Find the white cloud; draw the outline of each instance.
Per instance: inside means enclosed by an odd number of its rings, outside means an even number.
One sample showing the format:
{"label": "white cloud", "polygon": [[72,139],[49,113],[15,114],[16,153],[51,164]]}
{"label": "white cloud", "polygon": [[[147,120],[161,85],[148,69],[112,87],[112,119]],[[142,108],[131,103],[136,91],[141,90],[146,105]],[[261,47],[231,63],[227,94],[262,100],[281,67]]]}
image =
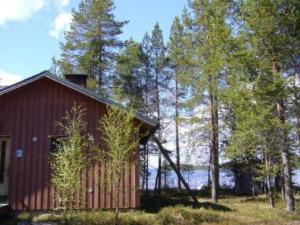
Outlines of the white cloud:
{"label": "white cloud", "polygon": [[42,9],[44,5],[44,0],[1,0],[0,3],[0,26],[5,24],[9,21],[23,21],[27,19],[33,15],[35,13]]}
{"label": "white cloud", "polygon": [[62,33],[63,32],[69,29],[72,18],[72,14],[70,13],[65,12],[61,12],[55,19],[49,32],[49,34],[53,37],[58,39]]}
{"label": "white cloud", "polygon": [[7,86],[13,84],[22,80],[23,79],[22,76],[16,74],[10,73],[0,69],[0,86]]}
{"label": "white cloud", "polygon": [[62,8],[68,5],[69,4],[69,0],[55,0],[56,5],[60,8]]}

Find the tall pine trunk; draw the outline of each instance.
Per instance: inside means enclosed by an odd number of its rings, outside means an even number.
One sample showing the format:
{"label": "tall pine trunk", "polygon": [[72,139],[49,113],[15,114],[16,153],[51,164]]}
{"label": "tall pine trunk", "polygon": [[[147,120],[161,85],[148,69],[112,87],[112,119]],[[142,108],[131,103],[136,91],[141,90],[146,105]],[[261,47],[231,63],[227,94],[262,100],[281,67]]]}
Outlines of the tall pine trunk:
{"label": "tall pine trunk", "polygon": [[[150,67],[148,63],[146,65],[146,69],[145,86],[146,84],[145,91],[145,107],[146,115],[148,115],[149,117],[151,110],[150,111],[149,97],[149,80],[150,74],[149,67]],[[149,184],[148,186],[149,180],[149,148],[148,141],[145,146],[146,156],[146,162],[145,175],[145,186],[146,194],[148,194],[149,188]]]}
{"label": "tall pine trunk", "polygon": [[[287,134],[284,127],[286,125],[285,116],[284,100],[281,98],[277,103],[277,115],[281,123],[282,128],[278,128],[278,134],[279,146],[281,154],[282,166],[283,178],[285,194],[285,199],[286,211],[290,212],[295,211],[295,206],[293,190],[292,181],[291,169],[289,157],[288,135]],[[278,67],[274,61],[272,70],[274,77],[279,76],[278,71]]]}
{"label": "tall pine trunk", "polygon": [[[161,192],[161,185],[162,175],[161,177],[162,169],[162,156],[160,151],[158,151],[158,166],[156,180],[155,185],[155,189],[158,194],[162,193]],[[157,114],[158,120],[159,125],[161,121],[160,103],[159,88],[158,71],[156,68],[155,73],[156,93]],[[162,142],[161,126],[158,130],[158,140]]]}
{"label": "tall pine trunk", "polygon": [[[176,163],[177,169],[180,173],[181,168],[180,167],[180,153],[179,136],[179,93],[178,82],[176,78],[175,89],[175,127],[176,151]],[[180,190],[181,192],[181,182],[179,178],[178,177],[177,183],[179,192]]]}
{"label": "tall pine trunk", "polygon": [[[210,142],[211,164],[211,196],[212,202],[217,203],[218,199],[219,181],[219,162],[218,141],[218,103],[216,95],[216,93],[213,93],[212,88],[209,89],[210,112]],[[210,84],[212,87],[212,81],[210,76]]]}
{"label": "tall pine trunk", "polygon": [[[284,129],[280,128],[278,131],[278,134],[280,142],[280,146],[281,154],[283,178],[285,199],[286,211],[290,212],[295,210],[295,205],[293,191],[292,181],[291,168],[289,158],[289,149],[287,141],[287,135]],[[285,118],[284,114],[283,101],[281,103],[277,103],[277,112],[279,117],[282,124],[283,126],[285,123]]]}

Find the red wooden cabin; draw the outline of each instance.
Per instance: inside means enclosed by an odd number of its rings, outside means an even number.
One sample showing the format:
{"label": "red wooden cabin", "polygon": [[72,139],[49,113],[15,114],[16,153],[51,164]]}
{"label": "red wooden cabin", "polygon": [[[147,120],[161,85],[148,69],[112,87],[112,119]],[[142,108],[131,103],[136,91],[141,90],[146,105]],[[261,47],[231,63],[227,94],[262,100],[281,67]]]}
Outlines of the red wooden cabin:
{"label": "red wooden cabin", "polygon": [[[56,208],[58,204],[54,197],[54,189],[50,184],[50,169],[48,159],[50,148],[50,139],[57,136],[62,136],[59,129],[54,123],[61,120],[66,111],[69,111],[75,101],[83,105],[87,110],[88,133],[92,134],[96,134],[97,130],[97,122],[101,116],[106,113],[106,108],[115,103],[108,99],[93,92],[89,91],[85,88],[85,76],[74,77],[70,75],[65,77],[70,80],[61,79],[53,75],[47,71],[41,73],[13,85],[0,90],[0,196],[7,199],[8,203],[13,210],[48,210]],[[105,170],[104,165],[96,165],[83,176],[84,186],[83,195],[84,209],[114,208],[113,204],[111,191],[106,189],[99,180],[105,177]],[[122,208],[138,208],[140,203],[139,190],[138,153],[133,161],[130,169],[126,172],[122,183],[121,200],[120,204]],[[143,123],[141,132],[147,132],[150,134],[154,131],[157,125],[156,121],[137,113],[136,120]],[[98,175],[91,176],[94,171],[98,171]]]}

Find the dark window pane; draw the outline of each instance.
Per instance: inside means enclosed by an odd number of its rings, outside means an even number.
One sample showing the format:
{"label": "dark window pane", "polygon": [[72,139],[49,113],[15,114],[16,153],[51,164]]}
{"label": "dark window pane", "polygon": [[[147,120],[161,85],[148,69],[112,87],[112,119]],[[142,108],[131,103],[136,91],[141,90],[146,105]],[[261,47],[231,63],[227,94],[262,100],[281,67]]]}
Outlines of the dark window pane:
{"label": "dark window pane", "polygon": [[60,142],[61,144],[61,139],[65,138],[65,136],[50,136],[49,139],[50,148],[50,152],[56,152],[59,148]]}

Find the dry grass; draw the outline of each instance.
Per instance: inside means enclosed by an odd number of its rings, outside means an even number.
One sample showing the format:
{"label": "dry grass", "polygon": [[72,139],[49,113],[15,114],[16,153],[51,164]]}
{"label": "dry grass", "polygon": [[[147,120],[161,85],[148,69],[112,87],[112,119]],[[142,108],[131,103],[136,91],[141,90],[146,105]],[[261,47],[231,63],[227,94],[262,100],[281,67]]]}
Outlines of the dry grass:
{"label": "dry grass", "polygon": [[[221,200],[219,203],[231,209],[231,211],[227,212],[221,212],[221,211],[217,213],[221,220],[217,222],[213,222],[201,223],[204,224],[211,224],[209,225],[218,224],[229,224],[250,225],[255,224],[259,225],[263,224],[268,225],[284,225],[291,224],[296,225],[296,224],[300,225],[300,209],[293,213],[285,213],[283,205],[281,201],[277,201],[277,205],[276,208],[272,208],[268,205],[268,201],[264,197],[260,196],[255,198],[239,197],[231,197]],[[299,200],[298,203],[299,206]]]}

